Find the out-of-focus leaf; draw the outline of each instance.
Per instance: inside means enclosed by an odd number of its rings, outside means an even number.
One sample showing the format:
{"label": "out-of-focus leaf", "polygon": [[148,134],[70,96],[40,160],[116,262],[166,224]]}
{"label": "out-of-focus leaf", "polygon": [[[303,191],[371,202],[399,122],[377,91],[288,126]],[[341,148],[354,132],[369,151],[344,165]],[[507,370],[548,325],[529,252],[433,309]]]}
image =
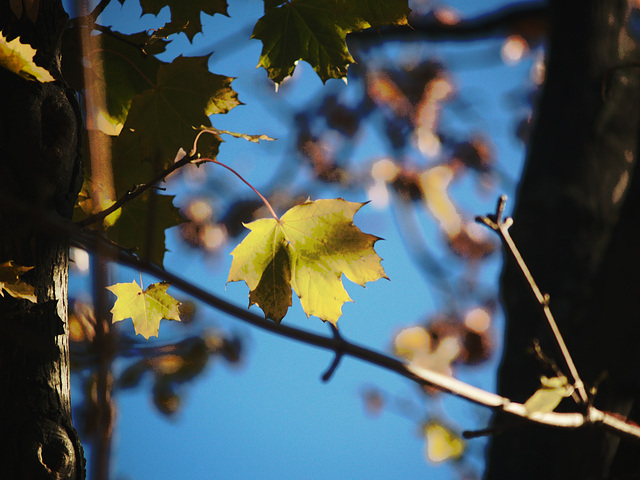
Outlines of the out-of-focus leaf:
{"label": "out-of-focus leaf", "polygon": [[431,421],[425,426],[424,430],[426,441],[426,456],[429,461],[436,463],[458,459],[463,455],[465,448],[465,444],[461,437],[439,422]]}
{"label": "out-of-focus leaf", "polygon": [[414,358],[416,352],[423,351],[429,352],[431,348],[431,337],[425,328],[420,326],[415,326],[402,329],[394,338],[394,347],[396,355],[403,357],[410,361]]}
{"label": "out-of-focus leaf", "polygon": [[184,221],[178,210],[173,204],[173,196],[161,195],[149,190],[125,205],[117,222],[106,231],[108,238],[123,247],[134,249],[139,256],[158,265],[162,265],[165,251],[165,229],[178,225]]}
{"label": "out-of-focus leaf", "polygon": [[462,226],[462,220],[455,206],[449,196],[447,190],[454,177],[454,172],[452,168],[446,165],[438,165],[423,172],[419,177],[420,186],[422,190],[425,201],[429,210],[439,223],[444,232],[449,236],[453,236],[459,233]]}
{"label": "out-of-focus leaf", "polygon": [[3,291],[15,298],[24,299],[28,300],[33,303],[37,303],[37,299],[34,287],[21,280],[20,276],[34,268],[35,267],[29,267],[17,265],[11,260],[0,263],[0,296],[4,296]]}

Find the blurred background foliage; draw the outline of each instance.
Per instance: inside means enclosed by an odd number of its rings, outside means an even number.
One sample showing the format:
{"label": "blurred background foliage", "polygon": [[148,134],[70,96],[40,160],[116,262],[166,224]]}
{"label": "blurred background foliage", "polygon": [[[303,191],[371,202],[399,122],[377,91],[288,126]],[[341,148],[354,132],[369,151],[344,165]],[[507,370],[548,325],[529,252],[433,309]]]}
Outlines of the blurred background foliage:
{"label": "blurred background foliage", "polygon": [[[346,41],[356,62],[349,67],[348,84],[333,79],[323,86],[304,65],[275,89],[263,70],[253,70],[256,56],[247,61],[245,50],[254,20],[261,15],[261,2],[251,2],[231,14],[234,29],[207,30],[210,17],[203,15],[204,35],[191,35],[193,44],[177,33],[163,41],[158,33],[167,21],[167,10],[137,19],[135,1],[108,8],[98,22],[105,21],[99,36],[105,41],[127,46],[144,44],[150,59],[214,53],[208,64],[217,73],[221,59],[240,63],[238,78],[231,85],[249,110],[278,126],[268,131],[252,131],[253,124],[234,131],[278,137],[277,146],[259,144],[263,151],[241,139],[214,140],[210,150],[218,159],[243,172],[280,213],[309,198],[340,197],[371,201],[370,209],[392,213],[394,234],[373,228],[376,220],[367,222],[368,232],[397,240],[390,249],[404,249],[437,307],[401,320],[394,337],[382,340],[390,353],[445,374],[455,375],[459,367],[480,366],[499,355],[495,317],[500,315],[495,272],[500,266],[499,243],[489,230],[474,222],[474,216],[491,210],[499,194],[513,192],[522,164],[521,154],[531,121],[531,105],[544,78],[544,26],[539,3],[475,5],[460,1],[457,9],[440,2],[410,0],[412,29],[385,29],[351,34]],[[72,271],[76,297],[71,318],[71,352],[74,380],[82,385],[83,394],[74,412],[75,422],[85,441],[95,445],[113,433],[119,394],[132,388],[147,391],[159,413],[170,418],[180,411],[191,386],[211,364],[243,365],[247,354],[246,338],[213,321],[200,305],[182,297],[182,323],[173,325],[158,341],[148,343],[125,328],[110,328],[105,335],[96,335],[96,305],[110,300],[87,300],[96,270],[95,260],[75,248]],[[207,265],[227,265],[226,255],[245,235],[243,224],[266,215],[265,207],[248,189],[219,169],[189,165],[171,174],[160,199],[175,195],[173,202],[164,202],[168,213],[158,214],[151,203],[140,210],[139,217],[160,219],[156,230],[176,222],[173,209],[179,209],[179,224],[171,230],[173,256],[187,251]],[[372,416],[389,409],[413,419],[426,440],[425,455],[431,462],[456,461],[461,478],[475,478],[481,473],[465,462],[466,448],[455,423],[378,387],[374,377],[361,389],[365,408]],[[134,171],[136,178],[116,178],[118,194],[167,166],[167,157],[156,166]],[[112,118],[94,134],[112,143],[119,120]],[[131,158],[129,149],[114,146],[112,162]],[[97,372],[106,359],[109,364],[107,383],[100,387]],[[100,405],[108,405],[109,421],[96,421]],[[439,393],[425,388],[420,401],[431,402]],[[215,115],[213,127],[235,129],[234,119],[227,125]],[[163,259],[158,246],[145,249],[154,259]],[[268,155],[268,161],[255,162],[251,157]],[[389,298],[391,304],[404,302],[404,298]],[[226,148],[242,143],[229,155]],[[229,20],[216,16],[217,26]],[[106,196],[112,201],[119,196],[112,192]],[[162,68],[152,62],[148,70]],[[253,12],[243,20],[245,9]],[[222,284],[208,287],[222,290]]]}

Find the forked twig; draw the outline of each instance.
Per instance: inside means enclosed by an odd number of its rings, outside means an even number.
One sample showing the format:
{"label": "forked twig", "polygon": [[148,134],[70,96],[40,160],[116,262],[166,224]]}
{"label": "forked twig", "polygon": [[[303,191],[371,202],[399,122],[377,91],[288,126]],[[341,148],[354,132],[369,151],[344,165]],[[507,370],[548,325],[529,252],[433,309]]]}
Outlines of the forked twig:
{"label": "forked twig", "polygon": [[584,405],[588,404],[589,400],[585,386],[579,375],[576,367],[551,311],[549,307],[549,295],[541,292],[530,271],[515,244],[509,232],[509,228],[513,223],[513,219],[509,217],[504,217],[505,206],[507,199],[507,195],[502,195],[497,202],[496,214],[475,217],[477,221],[486,225],[497,233],[509,250],[528,283],[536,299],[542,308],[548,324],[551,329],[557,344],[561,352],[569,372],[572,382],[573,387],[578,394],[580,403]]}

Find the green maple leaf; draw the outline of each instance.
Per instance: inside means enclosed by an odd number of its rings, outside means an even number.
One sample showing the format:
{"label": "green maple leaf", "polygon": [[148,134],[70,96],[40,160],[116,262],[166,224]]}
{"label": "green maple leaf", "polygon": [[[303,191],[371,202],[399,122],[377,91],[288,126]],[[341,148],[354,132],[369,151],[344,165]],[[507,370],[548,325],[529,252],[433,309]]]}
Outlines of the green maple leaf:
{"label": "green maple leaf", "polygon": [[372,247],[380,238],[362,232],[353,223],[353,216],[365,204],[350,202],[340,199],[330,199],[305,202],[290,209],[279,219],[260,219],[245,225],[251,232],[232,252],[233,258],[228,281],[245,281],[250,289],[250,305],[255,303],[262,308],[267,318],[280,322],[291,304],[292,288],[300,298],[301,304],[307,316],[314,315],[325,321],[336,324],[344,303],[351,300],[342,283],[342,275],[363,286],[368,282],[387,277],[381,265],[381,260]]}
{"label": "green maple leaf", "polygon": [[169,6],[171,13],[171,25],[174,25],[186,34],[191,42],[194,36],[202,30],[202,26],[200,18],[201,12],[209,15],[220,14],[227,15],[227,0],[139,0],[144,14],[149,13],[155,15],[159,13],[162,8]]}
{"label": "green maple leaf", "polygon": [[136,334],[142,334],[147,340],[152,336],[158,336],[159,324],[162,319],[180,321],[178,307],[180,303],[165,292],[171,284],[164,282],[151,284],[144,292],[135,280],[130,283],[120,283],[106,288],[116,295],[117,299],[111,311],[114,323],[128,318],[132,319]]}
{"label": "green maple leaf", "polygon": [[134,248],[139,256],[158,265],[162,265],[165,251],[165,230],[185,221],[173,203],[174,196],[161,195],[149,190],[125,205],[119,218],[114,225],[106,230],[108,238],[119,245],[128,248]]}
{"label": "green maple leaf", "polygon": [[198,128],[211,125],[208,116],[213,114],[226,113],[236,106],[241,104],[231,86],[232,78],[210,73],[207,64],[209,56],[197,57],[184,57],[180,56],[171,63],[160,66],[154,86],[134,97],[121,135],[134,135],[139,145],[141,155],[145,158],[160,158],[166,162],[172,160],[180,147],[188,150],[192,143]]}
{"label": "green maple leaf", "polygon": [[23,274],[35,268],[17,265],[12,261],[7,261],[0,264],[0,296],[4,296],[3,291],[5,291],[14,298],[25,299],[37,304],[37,299],[34,287],[28,284],[19,278]]}
{"label": "green maple leaf", "polygon": [[285,78],[293,74],[296,65],[299,60],[304,60],[312,66],[324,83],[331,78],[346,78],[348,65],[355,62],[346,45],[346,35],[351,32],[388,24],[406,24],[409,11],[407,0],[293,0],[285,3],[271,1],[265,3],[265,14],[256,24],[251,38],[262,39],[263,47],[258,66],[264,67],[273,81],[279,83]]}
{"label": "green maple leaf", "polygon": [[[153,55],[143,56],[136,45],[144,45],[150,38],[147,32],[141,32],[129,35],[117,34],[119,36],[100,34],[102,49],[92,54],[89,59],[91,65],[102,64],[103,78],[95,78],[98,83],[95,88],[103,88],[106,84],[105,97],[107,111],[110,116],[124,124],[134,97],[155,86],[152,82],[156,79],[159,69],[166,63],[159,60]],[[165,44],[156,42],[154,46],[160,45],[162,51]]]}
{"label": "green maple leaf", "polygon": [[525,402],[524,406],[529,413],[540,412],[551,412],[558,406],[562,399],[571,395],[574,389],[568,384],[568,379],[564,376],[549,378],[541,376],[541,387]]}

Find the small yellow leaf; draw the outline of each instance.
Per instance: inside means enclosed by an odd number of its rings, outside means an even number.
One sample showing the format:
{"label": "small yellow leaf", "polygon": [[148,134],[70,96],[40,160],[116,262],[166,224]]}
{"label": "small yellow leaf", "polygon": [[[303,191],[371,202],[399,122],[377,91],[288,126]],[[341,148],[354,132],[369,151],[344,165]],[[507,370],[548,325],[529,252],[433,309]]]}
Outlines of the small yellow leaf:
{"label": "small yellow leaf", "polygon": [[352,281],[362,286],[367,282],[387,278],[381,264],[381,260],[372,247],[380,238],[362,232],[353,223],[353,216],[364,204],[345,201],[341,199],[330,199],[305,202],[290,209],[279,219],[260,219],[245,226],[252,231],[232,252],[233,257],[228,282],[245,280],[250,290],[250,304],[258,304],[268,318],[280,323],[291,304],[291,287],[296,292],[307,316],[314,315],[325,321],[336,324],[344,303],[351,300],[342,283],[343,274]]}
{"label": "small yellow leaf", "polygon": [[18,37],[9,42],[0,31],[0,66],[1,66],[28,80],[35,80],[41,82],[49,82],[55,80],[48,70],[38,66],[34,63],[33,58],[36,52],[30,45],[21,43]]}
{"label": "small yellow leaf", "polygon": [[573,388],[569,385],[568,380],[565,376],[561,376],[549,378],[541,376],[541,387],[525,402],[524,406],[528,413],[540,412],[541,413],[553,411],[559,404],[563,398],[570,396],[573,392]]}
{"label": "small yellow leaf", "polygon": [[171,284],[162,282],[150,285],[144,292],[135,280],[130,283],[120,283],[106,288],[116,295],[117,299],[111,311],[114,323],[129,318],[133,321],[135,332],[144,336],[147,340],[152,336],[158,336],[159,326],[161,319],[180,321],[178,307],[180,303],[165,292]]}
{"label": "small yellow leaf", "polygon": [[394,346],[396,355],[400,356],[410,361],[414,358],[416,352],[420,351],[431,352],[431,336],[424,327],[418,326],[403,328],[394,338]]}
{"label": "small yellow leaf", "polygon": [[37,303],[37,299],[34,287],[19,279],[19,277],[23,274],[34,268],[16,265],[11,261],[0,263],[0,296],[4,296],[3,290],[10,294],[12,297],[29,300],[33,303]]}
{"label": "small yellow leaf", "polygon": [[465,448],[465,444],[461,437],[454,433],[448,428],[438,422],[432,421],[425,426],[426,449],[425,453],[428,460],[435,463],[438,463],[449,460],[455,460],[460,458],[464,452]]}

